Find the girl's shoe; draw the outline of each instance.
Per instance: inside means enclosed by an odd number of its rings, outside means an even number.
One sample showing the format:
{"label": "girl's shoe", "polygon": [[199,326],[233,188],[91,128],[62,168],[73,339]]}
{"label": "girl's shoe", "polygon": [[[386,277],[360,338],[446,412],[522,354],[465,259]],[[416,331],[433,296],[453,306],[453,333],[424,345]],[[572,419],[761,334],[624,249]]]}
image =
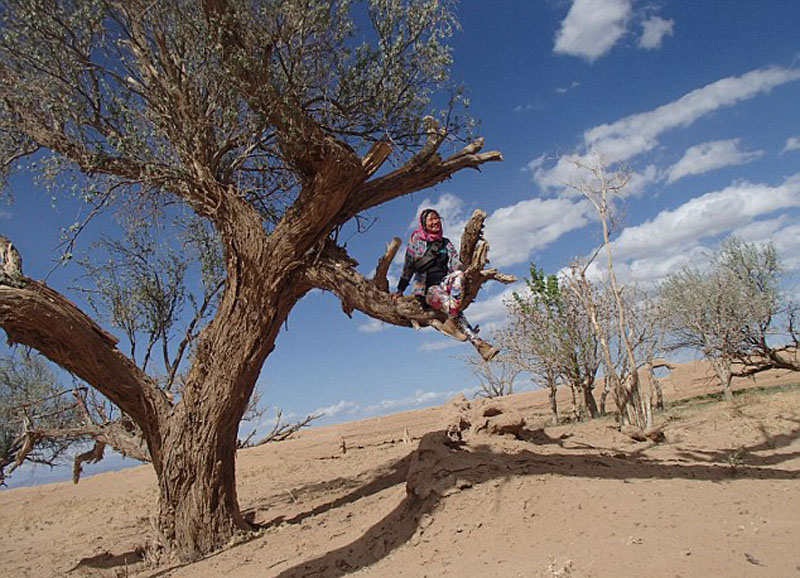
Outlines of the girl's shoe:
{"label": "girl's shoe", "polygon": [[449,317],[443,322],[434,319],[431,323],[435,328],[459,341],[465,341],[469,338],[464,332],[455,318]]}
{"label": "girl's shoe", "polygon": [[499,354],[500,350],[496,347],[486,342],[481,339],[475,339],[473,343],[475,347],[483,359],[484,361],[488,362],[495,358]]}

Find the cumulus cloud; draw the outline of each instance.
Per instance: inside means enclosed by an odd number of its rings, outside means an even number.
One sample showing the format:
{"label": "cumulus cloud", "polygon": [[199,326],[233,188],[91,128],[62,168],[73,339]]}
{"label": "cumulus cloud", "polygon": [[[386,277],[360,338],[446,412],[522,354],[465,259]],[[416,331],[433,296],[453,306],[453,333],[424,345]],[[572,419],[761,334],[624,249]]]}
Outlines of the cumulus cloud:
{"label": "cumulus cloud", "polygon": [[784,153],[800,149],[800,138],[795,137],[788,138],[782,151]]}
{"label": "cumulus cloud", "polygon": [[747,224],[732,231],[732,234],[744,241],[750,243],[763,244],[769,242],[777,231],[781,230],[791,223],[793,220],[791,216],[787,214],[783,214],[776,218],[760,220]]}
{"label": "cumulus cloud", "polygon": [[764,155],[764,151],[741,151],[740,146],[740,139],[731,139],[707,142],[690,147],[679,161],[667,170],[667,181],[671,183],[687,176],[705,173],[728,166],[746,164]]}
{"label": "cumulus cloud", "polygon": [[665,37],[673,35],[674,31],[674,20],[667,20],[657,16],[654,16],[643,22],[643,31],[638,44],[641,49],[651,50],[660,48]]}
{"label": "cumulus cloud", "polygon": [[589,209],[584,202],[562,198],[554,199],[543,199],[535,198],[519,202],[514,205],[498,209],[488,217],[485,223],[485,235],[491,247],[493,265],[501,267],[529,261],[533,252],[545,247],[570,231],[582,228],[589,222],[586,214]]}
{"label": "cumulus cloud", "polygon": [[606,54],[626,33],[628,23],[632,15],[632,0],[574,0],[570,9],[557,34],[554,47],[555,52],[579,57],[591,62]]}
{"label": "cumulus cloud", "polygon": [[800,270],[800,224],[792,224],[773,232],[769,239],[775,246],[784,268],[788,271],[796,272]]}
{"label": "cumulus cloud", "polygon": [[499,292],[483,300],[474,302],[469,308],[467,314],[471,323],[481,325],[482,330],[492,331],[507,320],[506,302],[510,300],[514,292],[524,291],[526,287],[525,283],[521,281],[516,283],[506,286]]}
{"label": "cumulus cloud", "polygon": [[535,182],[545,191],[563,187],[564,183],[574,182],[576,169],[571,161],[575,158],[586,161],[592,154],[598,155],[608,164],[626,161],[651,150],[658,146],[661,134],[677,128],[686,128],[705,115],[766,93],[779,86],[800,79],[800,70],[777,67],[771,67],[752,71],[737,77],[728,77],[687,93],[679,99],[646,112],[634,114],[614,122],[598,125],[586,131],[583,136],[582,149],[588,153],[561,157],[554,166],[546,167],[542,156],[529,164],[528,168],[533,172]]}
{"label": "cumulus cloud", "polygon": [[[800,269],[800,228],[792,214],[784,213],[770,219],[769,214],[800,207],[800,172],[776,186],[762,184],[740,183],[690,200],[674,210],[662,212],[653,219],[640,225],[626,228],[612,244],[615,272],[622,283],[635,282],[648,287],[687,266],[703,268],[709,261],[719,238],[734,235],[746,241],[760,244],[773,241],[784,267],[791,272]],[[601,280],[607,272],[604,259],[596,259],[587,270],[587,277],[595,282]],[[565,268],[560,274],[568,273]]]}
{"label": "cumulus cloud", "polygon": [[612,246],[615,257],[622,260],[657,256],[671,253],[673,249],[686,246],[703,238],[716,236],[747,225],[759,217],[776,211],[800,206],[800,173],[796,173],[777,186],[744,182],[736,184],[719,191],[710,192],[690,200],[674,210],[663,211],[652,220],[637,226],[626,228]]}
{"label": "cumulus cloud", "polygon": [[618,278],[623,282],[635,282],[645,286],[651,286],[687,266],[698,267],[702,268],[709,260],[711,253],[708,249],[701,245],[694,245],[690,244],[685,247],[675,247],[671,253],[667,252],[660,254],[632,260],[624,264],[617,270]]}

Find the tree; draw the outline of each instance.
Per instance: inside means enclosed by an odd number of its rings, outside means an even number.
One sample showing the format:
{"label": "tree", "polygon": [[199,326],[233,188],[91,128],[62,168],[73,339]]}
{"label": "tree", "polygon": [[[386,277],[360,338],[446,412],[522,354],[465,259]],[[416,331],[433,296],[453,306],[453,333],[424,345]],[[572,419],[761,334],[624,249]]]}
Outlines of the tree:
{"label": "tree", "polygon": [[502,344],[509,357],[523,370],[543,379],[550,391],[550,404],[554,424],[558,424],[558,411],[556,397],[558,385],[564,383],[570,386],[577,411],[578,420],[598,416],[598,409],[593,393],[599,362],[596,339],[581,304],[573,294],[562,289],[562,284],[555,275],[546,275],[532,263],[530,269],[530,278],[526,280],[528,291],[523,294],[515,293],[507,305],[511,320],[509,328],[503,333]]}
{"label": "tree", "polygon": [[47,437],[39,444],[32,443],[24,434],[32,430],[61,429],[78,425],[80,420],[80,406],[70,392],[61,388],[56,377],[41,358],[22,351],[18,356],[0,359],[0,483],[21,464],[20,454],[26,452],[30,461],[37,464],[54,465],[70,445],[60,437]]}
{"label": "tree", "polygon": [[[621,425],[633,425],[647,432],[653,425],[650,396],[642,395],[639,370],[644,361],[637,358],[637,343],[641,342],[641,336],[632,320],[631,302],[626,302],[625,288],[617,279],[613,263],[611,236],[614,225],[613,200],[621,195],[630,179],[629,171],[622,169],[610,171],[599,157],[594,164],[588,165],[579,160],[573,161],[576,167],[588,175],[587,179],[568,185],[590,202],[595,209],[600,221],[602,234],[602,244],[586,263],[573,263],[567,285],[572,292],[582,303],[588,315],[600,348],[606,386],[613,390]],[[607,294],[610,298],[608,323],[604,323],[594,290],[586,275],[587,269],[602,249],[606,255]],[[615,343],[620,356],[615,360],[613,349]]]}
{"label": "tree", "polygon": [[520,367],[504,354],[501,354],[490,361],[486,361],[479,356],[474,356],[464,359],[471,368],[472,372],[479,381],[480,389],[476,395],[480,397],[491,398],[500,397],[513,394],[514,383],[520,371]]}
{"label": "tree", "polygon": [[[444,319],[410,298],[393,301],[386,290],[387,251],[373,280],[357,272],[357,264],[336,241],[338,232],[366,210],[440,182],[461,170],[503,158],[498,152],[483,152],[480,139],[443,158],[439,151],[461,126],[449,104],[439,121],[420,118],[447,83],[450,55],[445,43],[456,24],[449,1],[366,2],[363,20],[373,28],[364,34],[356,30],[349,2],[320,0],[226,1],[6,0],[0,15],[0,165],[9,171],[34,152],[49,153],[48,169],[61,178],[74,177],[94,206],[142,204],[156,213],[166,205],[184,205],[212,226],[222,245],[226,282],[214,315],[201,332],[182,380],[182,396],[172,402],[158,383],[118,349],[114,338],[61,294],[28,277],[0,285],[0,322],[10,341],[31,346],[102,393],[142,430],[158,481],[160,541],[186,561],[225,545],[235,533],[252,529],[239,510],[235,481],[237,429],[263,365],[291,309],[314,287],[336,294],[348,314],[356,309],[385,322],[406,327],[434,325]],[[511,280],[485,267],[488,248],[481,235],[485,214],[476,211],[464,232],[461,249],[468,282],[465,303],[469,304],[487,279]],[[380,171],[394,150],[399,167]]]}
{"label": "tree", "polygon": [[[712,257],[709,268],[704,271],[694,267],[688,267],[668,277],[660,287],[660,310],[671,349],[698,349],[710,362],[717,376],[726,400],[733,401],[731,382],[735,375],[752,375],[765,369],[780,368],[798,371],[800,365],[797,361],[797,335],[793,322],[793,307],[780,295],[780,269],[774,247],[770,245],[762,247],[743,243],[735,238],[728,238]],[[785,315],[787,327],[784,337],[788,334],[793,344],[785,347],[771,343],[772,338],[780,332],[774,329],[775,321],[781,314]]]}
{"label": "tree", "polygon": [[751,243],[744,243],[736,237],[731,237],[723,241],[716,261],[719,267],[733,279],[736,289],[744,293],[744,313],[749,322],[742,327],[743,345],[737,356],[737,366],[735,372],[737,376],[748,376],[771,369],[781,369],[800,372],[800,342],[796,324],[797,306],[782,290],[784,275],[775,247],[771,242],[761,246]]}

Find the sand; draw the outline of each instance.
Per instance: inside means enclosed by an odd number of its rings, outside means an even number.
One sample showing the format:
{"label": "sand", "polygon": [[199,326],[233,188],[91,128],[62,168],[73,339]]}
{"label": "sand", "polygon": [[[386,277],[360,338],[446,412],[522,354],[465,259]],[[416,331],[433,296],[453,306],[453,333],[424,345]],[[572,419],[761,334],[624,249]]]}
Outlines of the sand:
{"label": "sand", "polygon": [[[291,440],[241,451],[237,460],[239,501],[247,518],[262,529],[209,557],[188,565],[156,565],[142,552],[151,536],[151,518],[156,512],[155,478],[149,465],[93,476],[76,485],[66,482],[0,492],[0,576],[63,577],[312,577],[503,577],[558,578],[744,576],[800,578],[800,376],[778,372],[735,383],[738,393],[734,406],[703,396],[717,389],[704,363],[680,365],[664,383],[670,409],[657,417],[666,437],[662,443],[638,442],[618,431],[612,418],[548,427],[547,393],[540,391],[513,395],[504,401],[507,410],[525,418],[526,428],[517,436],[467,432],[464,444],[451,444],[444,430],[454,406],[430,408],[360,422],[305,430]],[[565,391],[560,406],[568,414],[569,402]]]}

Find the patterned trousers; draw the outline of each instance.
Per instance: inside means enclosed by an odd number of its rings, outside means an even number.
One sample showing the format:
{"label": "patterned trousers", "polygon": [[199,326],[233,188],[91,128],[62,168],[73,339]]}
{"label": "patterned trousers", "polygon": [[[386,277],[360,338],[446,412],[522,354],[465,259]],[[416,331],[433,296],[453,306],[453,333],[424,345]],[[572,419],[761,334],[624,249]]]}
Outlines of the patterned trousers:
{"label": "patterned trousers", "polygon": [[459,270],[449,274],[444,278],[440,284],[429,287],[426,293],[426,302],[433,308],[457,319],[460,323],[462,330],[466,333],[470,340],[477,339],[477,333],[469,324],[460,309],[463,298],[464,272]]}

